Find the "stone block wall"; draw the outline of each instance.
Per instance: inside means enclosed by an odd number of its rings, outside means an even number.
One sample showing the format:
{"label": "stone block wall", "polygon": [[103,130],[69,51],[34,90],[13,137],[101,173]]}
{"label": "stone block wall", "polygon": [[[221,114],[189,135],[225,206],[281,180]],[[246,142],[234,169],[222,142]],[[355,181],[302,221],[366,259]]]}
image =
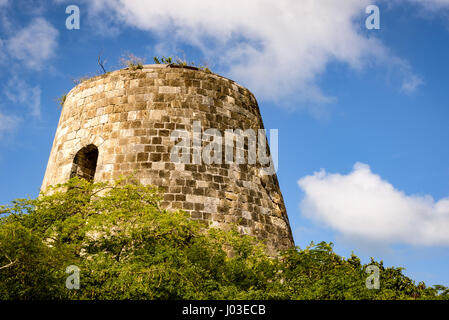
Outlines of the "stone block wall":
{"label": "stone block wall", "polygon": [[98,154],[94,176],[94,181],[112,181],[120,176],[134,174],[142,183],[159,186],[166,192],[163,205],[168,209],[181,209],[189,212],[192,218],[209,221],[212,226],[224,228],[235,222],[242,233],[254,235],[265,241],[271,250],[284,249],[294,245],[287,214],[276,175],[260,175],[260,164],[190,164],[172,163],[169,153],[176,142],[169,139],[173,130],[186,130],[192,133],[194,121],[199,121],[203,129],[215,128],[222,132],[228,129],[264,129],[256,99],[247,89],[228,79],[193,68],[182,68],[165,65],[147,65],[139,70],[119,70],[84,81],[69,92],[63,107],[42,187],[66,182],[73,174],[75,157],[84,148],[88,149],[97,148]]}

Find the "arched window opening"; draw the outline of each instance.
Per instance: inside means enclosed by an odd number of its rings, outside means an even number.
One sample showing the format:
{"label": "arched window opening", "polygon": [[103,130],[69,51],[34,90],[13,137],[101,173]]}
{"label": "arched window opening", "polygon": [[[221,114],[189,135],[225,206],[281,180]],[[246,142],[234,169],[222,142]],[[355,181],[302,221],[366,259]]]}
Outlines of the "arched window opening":
{"label": "arched window opening", "polygon": [[97,164],[98,156],[98,148],[94,145],[88,145],[80,150],[75,156],[70,177],[71,178],[77,176],[90,182],[93,182],[95,174]]}

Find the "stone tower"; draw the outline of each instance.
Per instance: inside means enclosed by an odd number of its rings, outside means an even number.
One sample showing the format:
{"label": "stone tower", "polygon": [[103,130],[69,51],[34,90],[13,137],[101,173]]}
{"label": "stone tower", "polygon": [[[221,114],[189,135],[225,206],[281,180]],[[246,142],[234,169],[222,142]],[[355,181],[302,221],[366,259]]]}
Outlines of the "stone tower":
{"label": "stone tower", "polygon": [[[77,175],[88,180],[101,181],[112,181],[120,176],[134,174],[142,183],[162,187],[165,191],[163,206],[169,209],[181,209],[190,213],[192,218],[210,221],[212,226],[223,227],[236,223],[242,233],[254,235],[263,240],[271,250],[285,249],[294,245],[288,218],[276,175],[264,175],[260,173],[260,163],[235,164],[173,163],[171,156],[172,149],[178,142],[171,137],[174,131],[194,132],[194,123],[200,124],[203,130],[214,128],[222,132],[228,129],[255,130],[263,129],[263,124],[256,99],[247,89],[226,78],[191,67],[181,67],[170,65],[146,65],[137,70],[123,69],[89,79],[74,87],[67,95],[63,107],[42,186],[42,191],[51,185],[65,182],[72,176]],[[247,155],[249,142],[245,141],[244,148]]]}

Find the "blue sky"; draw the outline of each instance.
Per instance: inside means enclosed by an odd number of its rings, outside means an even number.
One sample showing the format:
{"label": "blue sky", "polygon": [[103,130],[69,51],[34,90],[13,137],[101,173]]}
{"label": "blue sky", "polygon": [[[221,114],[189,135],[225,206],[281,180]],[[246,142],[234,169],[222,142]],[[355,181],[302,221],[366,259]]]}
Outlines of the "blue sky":
{"label": "blue sky", "polygon": [[[418,281],[449,286],[449,147],[449,85],[447,79],[449,67],[449,0],[397,0],[391,1],[331,0],[187,1],[63,1],[0,0],[0,203],[5,204],[16,198],[37,195],[42,181],[60,113],[56,99],[73,88],[73,79],[98,73],[97,57],[101,51],[108,70],[120,69],[119,58],[129,51],[151,63],[154,55],[177,56],[209,65],[214,72],[231,78],[249,88],[257,97],[266,129],[279,129],[279,163],[278,176],[297,245],[304,247],[312,241],[333,241],[338,254],[349,256],[352,250],[367,262],[370,256],[384,260],[384,264],[405,267],[405,273]],[[81,26],[79,30],[67,30],[65,8],[71,4],[79,5]],[[380,9],[380,30],[367,30],[365,7],[375,3]]]}

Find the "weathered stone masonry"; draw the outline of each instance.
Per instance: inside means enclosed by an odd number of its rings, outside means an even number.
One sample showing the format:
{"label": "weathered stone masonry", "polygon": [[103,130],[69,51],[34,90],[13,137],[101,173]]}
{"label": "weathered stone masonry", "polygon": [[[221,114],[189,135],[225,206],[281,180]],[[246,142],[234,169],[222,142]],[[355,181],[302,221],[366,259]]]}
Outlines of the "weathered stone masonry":
{"label": "weathered stone masonry", "polygon": [[193,121],[200,121],[203,129],[215,128],[223,132],[227,129],[264,129],[256,99],[247,89],[228,79],[193,68],[177,68],[165,65],[147,65],[139,70],[119,70],[84,81],[69,92],[63,107],[42,187],[44,191],[48,186],[67,181],[73,174],[84,175],[87,179],[93,175],[95,181],[111,181],[122,175],[134,174],[143,183],[162,187],[166,192],[163,205],[169,209],[182,209],[190,213],[192,218],[210,221],[212,226],[225,227],[232,223],[238,223],[240,232],[257,236],[265,241],[272,250],[283,249],[294,245],[286,211],[276,175],[259,175],[260,164],[199,164],[175,164],[170,161],[170,150],[176,142],[170,140],[170,133],[176,129],[184,129],[192,132]]}

